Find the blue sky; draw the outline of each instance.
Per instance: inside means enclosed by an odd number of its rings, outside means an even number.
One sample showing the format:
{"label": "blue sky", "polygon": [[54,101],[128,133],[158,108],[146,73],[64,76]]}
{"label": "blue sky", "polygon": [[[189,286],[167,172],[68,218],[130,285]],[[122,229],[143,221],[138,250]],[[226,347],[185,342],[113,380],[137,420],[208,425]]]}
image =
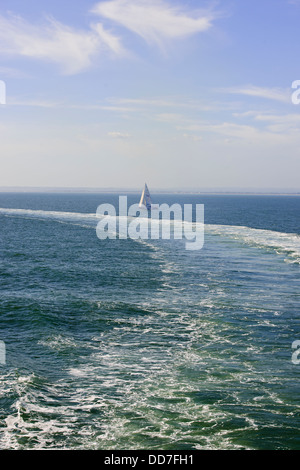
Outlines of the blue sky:
{"label": "blue sky", "polygon": [[300,78],[299,61],[299,44],[300,0],[222,0],[218,1],[184,0],[111,0],[99,1],[79,0],[51,1],[39,0],[0,0],[0,79],[6,83],[6,104],[0,106],[1,165],[0,186],[79,187],[115,187],[140,188],[146,180],[150,188],[223,189],[299,189],[300,157],[300,106],[292,103],[292,82]]}

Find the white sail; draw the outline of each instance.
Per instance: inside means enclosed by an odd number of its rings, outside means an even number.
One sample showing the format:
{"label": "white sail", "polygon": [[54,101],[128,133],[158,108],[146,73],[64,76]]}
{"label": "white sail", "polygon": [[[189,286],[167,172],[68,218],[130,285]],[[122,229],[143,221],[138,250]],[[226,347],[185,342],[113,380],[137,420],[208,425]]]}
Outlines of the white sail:
{"label": "white sail", "polygon": [[151,208],[151,204],[152,204],[150,193],[146,183],[145,184],[141,197],[139,205],[140,208],[145,208],[148,210],[152,209]]}
{"label": "white sail", "polygon": [[145,206],[144,202],[145,198],[145,191],[143,188],[143,190],[139,204],[140,209],[141,208]]}

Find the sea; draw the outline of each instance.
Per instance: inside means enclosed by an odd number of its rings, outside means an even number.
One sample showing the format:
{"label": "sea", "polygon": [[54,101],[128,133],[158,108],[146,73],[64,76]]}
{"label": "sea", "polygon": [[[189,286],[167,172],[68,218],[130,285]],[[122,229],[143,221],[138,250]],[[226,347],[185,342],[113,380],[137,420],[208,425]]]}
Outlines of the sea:
{"label": "sea", "polygon": [[[112,450],[300,450],[300,195],[152,194],[155,203],[204,205],[204,244],[201,250],[187,250],[184,239],[97,238],[97,206],[104,203],[118,207],[118,197],[127,193],[10,193],[0,193],[0,342],[2,347],[0,369],[0,449],[19,450],[39,449]],[[130,193],[127,200],[131,204],[139,202],[139,194]]]}

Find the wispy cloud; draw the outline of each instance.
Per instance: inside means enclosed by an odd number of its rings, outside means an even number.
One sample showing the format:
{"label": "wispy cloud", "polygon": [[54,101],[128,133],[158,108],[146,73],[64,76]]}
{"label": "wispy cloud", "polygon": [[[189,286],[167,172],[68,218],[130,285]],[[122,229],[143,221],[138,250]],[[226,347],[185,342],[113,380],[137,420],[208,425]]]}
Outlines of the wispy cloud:
{"label": "wispy cloud", "polygon": [[16,79],[21,79],[28,78],[30,75],[16,68],[3,66],[0,66],[0,73],[1,77],[4,77]]}
{"label": "wispy cloud", "polygon": [[116,139],[126,139],[130,138],[130,134],[116,131],[113,131],[108,133],[108,136]]}
{"label": "wispy cloud", "polygon": [[212,26],[212,22],[215,16],[211,11],[203,12],[191,10],[164,0],[113,0],[101,2],[95,5],[92,12],[115,22],[121,25],[141,37],[149,44],[155,44],[163,47],[166,40],[186,37],[193,34],[206,31]]}
{"label": "wispy cloud", "polygon": [[0,18],[0,53],[7,55],[17,55],[33,59],[39,59],[55,63],[60,66],[64,73],[69,74],[77,73],[91,66],[93,58],[98,54],[109,51],[115,54],[121,54],[123,50],[121,43],[118,37],[107,31],[99,24],[92,26],[87,31],[77,30],[61,23],[52,18],[47,18],[42,25],[35,25],[28,22],[19,16],[10,15],[6,16],[1,15]]}
{"label": "wispy cloud", "polygon": [[156,119],[159,121],[169,123],[177,123],[177,122],[182,120],[183,118],[184,117],[180,114],[176,113],[161,113],[156,115]]}
{"label": "wispy cloud", "polygon": [[[117,104],[122,106],[126,105],[135,106],[135,108],[154,109],[156,108],[161,110],[165,109],[165,110],[174,108],[179,109],[184,109],[205,111],[220,110],[221,106],[221,102],[213,103],[202,100],[193,99],[189,97],[185,96],[166,96],[164,97],[140,98],[110,98],[109,101],[114,104]],[[229,107],[226,105],[226,109]]]}
{"label": "wispy cloud", "polygon": [[69,109],[79,110],[86,111],[105,111],[114,113],[118,113],[122,115],[129,113],[133,113],[137,111],[135,108],[131,107],[120,106],[116,106],[109,104],[105,102],[103,104],[99,103],[69,103],[65,101],[56,101],[50,100],[43,98],[32,98],[16,97],[10,96],[7,101],[7,106],[18,106],[29,107],[44,108]]}
{"label": "wispy cloud", "polygon": [[290,134],[295,133],[299,134],[300,116],[299,114],[287,114],[283,115],[267,114],[259,114],[255,116],[255,120],[267,124],[267,129],[273,132],[277,133],[281,133]]}
{"label": "wispy cloud", "polygon": [[273,115],[268,113],[252,114],[245,113],[244,117],[252,117],[252,122],[248,124],[240,122],[239,123],[227,121],[223,122],[193,121],[193,119],[176,128],[180,131],[190,132],[207,136],[215,134],[233,142],[237,140],[250,143],[254,145],[261,143],[267,143],[274,146],[278,143],[286,143],[295,138],[299,141],[299,132],[300,116],[295,114],[277,115]]}
{"label": "wispy cloud", "polygon": [[265,87],[261,87],[250,85],[237,87],[227,88],[222,88],[217,91],[224,93],[237,94],[244,95],[278,101],[279,102],[286,103],[290,102],[290,90],[285,90],[278,88]]}
{"label": "wispy cloud", "polygon": [[242,113],[233,113],[233,116],[242,119],[246,118],[248,121],[250,118],[255,125],[259,124],[264,126],[268,130],[275,133],[290,134],[295,132],[299,133],[300,119],[300,114],[274,114],[274,112],[268,111],[261,112],[263,111],[250,110]]}
{"label": "wispy cloud", "polygon": [[[20,56],[32,59],[52,62],[59,66],[64,74],[76,74],[90,67],[95,62],[95,58],[104,54],[111,54],[115,56],[129,56],[129,51],[125,50],[122,38],[116,33],[107,28],[107,22],[111,21],[126,28],[140,36],[150,44],[157,44],[163,48],[166,40],[181,38],[207,30],[211,27],[214,17],[211,12],[206,12],[193,11],[171,4],[165,0],[112,0],[97,3],[92,10],[96,17],[101,16],[101,21],[95,21],[83,30],[62,23],[51,17],[46,17],[36,25],[21,17],[12,14],[0,15],[0,54],[10,56]],[[8,74],[13,71],[7,69]]]}
{"label": "wispy cloud", "polygon": [[202,136],[193,134],[190,134],[184,133],[183,136],[185,139],[193,140],[191,141],[197,142],[201,142],[203,140]]}
{"label": "wispy cloud", "polygon": [[26,106],[30,107],[47,108],[55,108],[62,107],[62,103],[41,99],[20,99],[12,97],[9,97],[7,104],[7,105],[12,106],[22,106],[26,107]]}
{"label": "wispy cloud", "polygon": [[179,102],[175,100],[177,99],[155,98],[110,98],[111,103],[116,103],[129,105],[157,107],[164,107],[164,106],[168,107],[177,106]]}

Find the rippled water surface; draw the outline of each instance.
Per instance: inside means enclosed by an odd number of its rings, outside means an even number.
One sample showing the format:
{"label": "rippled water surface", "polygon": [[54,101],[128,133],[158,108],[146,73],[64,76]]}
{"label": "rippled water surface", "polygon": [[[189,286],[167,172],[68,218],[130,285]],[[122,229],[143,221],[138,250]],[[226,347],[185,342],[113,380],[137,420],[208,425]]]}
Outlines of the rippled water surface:
{"label": "rippled water surface", "polygon": [[[0,306],[1,320],[0,339],[6,344],[6,364],[0,365],[0,447],[7,449],[51,448],[82,449],[300,449],[300,365],[292,362],[292,343],[300,338],[300,196],[228,196],[156,195],[156,202],[205,204],[205,244],[201,251],[187,251],[184,240],[99,240],[96,235],[96,208],[103,202],[117,203],[118,196],[105,194],[0,194]],[[138,195],[130,194],[129,203],[137,202]]]}

